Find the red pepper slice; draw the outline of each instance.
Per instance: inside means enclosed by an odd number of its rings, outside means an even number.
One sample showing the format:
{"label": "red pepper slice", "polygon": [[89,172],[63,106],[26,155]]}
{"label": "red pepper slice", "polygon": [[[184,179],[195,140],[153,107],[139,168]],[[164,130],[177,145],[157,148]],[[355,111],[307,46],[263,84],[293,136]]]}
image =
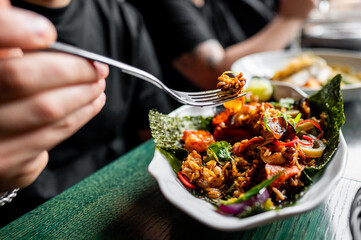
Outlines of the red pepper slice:
{"label": "red pepper slice", "polygon": [[273,143],[277,145],[290,146],[295,146],[295,145],[297,142],[299,140],[297,136],[296,136],[289,142],[284,142],[277,140],[273,142]]}
{"label": "red pepper slice", "polygon": [[320,139],[323,134],[323,132],[320,126],[315,122],[311,120],[304,120],[296,124],[295,128],[296,128],[306,122],[312,123],[315,127],[319,129],[320,133],[318,137],[316,138],[319,139]]}
{"label": "red pepper slice", "polygon": [[312,144],[313,140],[311,137],[304,135],[301,137],[304,138],[306,140],[310,141]]}
{"label": "red pepper slice", "polygon": [[192,189],[196,189],[198,187],[196,186],[190,182],[188,178],[181,173],[181,171],[178,172],[178,177],[179,177],[183,184]]}
{"label": "red pepper slice", "polygon": [[312,143],[310,144],[313,144],[313,139],[311,137],[304,135],[302,137],[306,140],[307,140]]}
{"label": "red pepper slice", "polygon": [[310,142],[308,143],[306,143],[299,140],[299,143],[306,146],[310,146],[313,145],[313,139],[309,137],[304,135],[305,136],[301,136],[306,140]]}

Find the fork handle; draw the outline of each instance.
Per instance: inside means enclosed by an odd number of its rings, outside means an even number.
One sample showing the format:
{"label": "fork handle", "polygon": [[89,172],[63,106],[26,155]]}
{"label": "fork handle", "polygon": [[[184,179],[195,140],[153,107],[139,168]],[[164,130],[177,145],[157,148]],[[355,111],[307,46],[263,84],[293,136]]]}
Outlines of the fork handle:
{"label": "fork handle", "polygon": [[47,50],[51,50],[59,52],[62,52],[85,58],[91,60],[104,63],[118,68],[123,72],[128,74],[142,79],[151,83],[164,90],[168,91],[169,89],[158,79],[154,76],[140,69],[110,58],[94,53],[63,43],[59,42],[54,42],[49,46]]}

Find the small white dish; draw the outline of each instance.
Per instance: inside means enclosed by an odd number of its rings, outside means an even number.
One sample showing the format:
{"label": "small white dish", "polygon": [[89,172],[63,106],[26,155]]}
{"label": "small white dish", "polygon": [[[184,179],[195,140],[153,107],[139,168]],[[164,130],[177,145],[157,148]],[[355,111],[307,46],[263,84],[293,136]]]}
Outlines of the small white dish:
{"label": "small white dish", "polygon": [[[332,159],[328,164],[322,176],[312,184],[303,197],[297,201],[295,205],[278,210],[269,211],[241,219],[236,217],[223,215],[217,212],[217,209],[211,204],[192,195],[182,183],[172,169],[166,158],[156,149],[153,159],[148,167],[148,171],[157,182],[162,193],[167,200],[190,216],[202,223],[214,229],[225,231],[235,231],[253,228],[269,223],[297,215],[313,209],[319,205],[331,192],[341,177],[345,168],[347,156],[347,146],[344,138],[341,132],[340,137],[340,143],[337,150]],[[211,116],[215,113],[213,108],[199,108],[188,106],[183,106],[169,114],[172,116]],[[307,94],[297,88],[281,83],[283,84],[274,84],[276,98],[290,96],[288,97],[300,98]]]}
{"label": "small white dish", "polygon": [[[296,57],[305,52],[312,52],[316,55],[325,59],[328,64],[342,64],[350,67],[356,71],[361,72],[361,52],[332,49],[295,49],[293,50],[285,50],[264,52],[250,55],[235,61],[231,68],[234,72],[242,72],[247,81],[251,81],[252,77],[257,76],[271,78],[275,72],[286,67],[286,66],[292,58]],[[357,83],[343,86],[341,91],[342,93],[344,102],[352,101],[361,99],[361,83]],[[308,94],[311,94],[319,90],[305,87],[301,87],[302,90]]]}

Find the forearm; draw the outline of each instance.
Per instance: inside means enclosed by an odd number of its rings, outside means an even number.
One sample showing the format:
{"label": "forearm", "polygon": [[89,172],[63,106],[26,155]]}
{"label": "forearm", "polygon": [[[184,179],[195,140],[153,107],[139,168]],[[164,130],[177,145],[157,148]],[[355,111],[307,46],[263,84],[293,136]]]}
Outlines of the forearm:
{"label": "forearm", "polygon": [[222,64],[225,69],[229,69],[233,63],[235,61],[240,58],[254,53],[281,49],[285,48],[297,35],[303,24],[303,20],[295,18],[286,18],[278,16],[258,33],[245,41],[235,44],[225,49],[225,55]]}
{"label": "forearm", "polygon": [[281,49],[287,46],[290,42],[297,34],[303,24],[303,20],[298,18],[287,18],[278,16],[258,33],[252,37],[246,40],[230,46],[225,49],[215,40],[210,40],[200,44],[190,53],[185,53],[175,60],[173,62],[174,67],[187,78],[193,82],[194,84],[203,89],[214,89],[217,83],[217,77],[223,72],[231,69],[231,65],[238,59],[253,53]]}
{"label": "forearm", "polygon": [[218,41],[214,40],[210,40],[200,44],[196,46],[194,50],[190,52],[182,54],[181,56],[173,61],[173,66],[184,76],[191,81],[197,86],[202,89],[215,89],[217,82],[217,78],[225,69],[223,65],[225,55],[225,51]]}

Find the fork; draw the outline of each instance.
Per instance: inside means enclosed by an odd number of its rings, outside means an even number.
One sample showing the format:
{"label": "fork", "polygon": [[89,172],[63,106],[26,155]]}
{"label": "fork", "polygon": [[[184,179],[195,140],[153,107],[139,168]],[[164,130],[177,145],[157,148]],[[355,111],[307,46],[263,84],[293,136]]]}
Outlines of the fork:
{"label": "fork", "polygon": [[247,93],[235,94],[228,91],[223,91],[220,89],[206,91],[194,92],[185,92],[174,90],[168,87],[156,77],[144,71],[137,68],[113,59],[97,54],[78,48],[74,46],[59,42],[53,42],[50,46],[47,50],[48,50],[66,53],[78,56],[95,61],[101,62],[118,68],[123,72],[130,75],[137,77],[146,81],[154,85],[163,90],[176,100],[183,104],[200,107],[207,106],[215,106],[220,105],[227,101],[235,99],[245,95]]}

